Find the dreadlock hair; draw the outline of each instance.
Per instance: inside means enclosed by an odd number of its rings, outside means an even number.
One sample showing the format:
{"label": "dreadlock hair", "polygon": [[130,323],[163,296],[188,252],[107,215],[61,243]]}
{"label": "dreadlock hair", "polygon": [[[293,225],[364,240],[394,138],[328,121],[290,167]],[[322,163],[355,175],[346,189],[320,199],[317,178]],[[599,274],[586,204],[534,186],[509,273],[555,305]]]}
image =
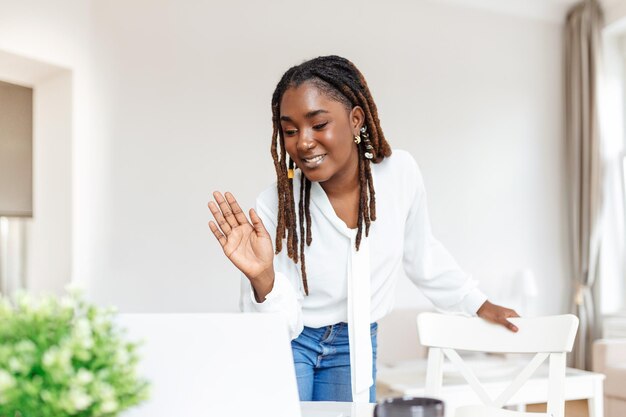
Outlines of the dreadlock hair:
{"label": "dreadlock hair", "polygon": [[[385,138],[381,128],[376,106],[364,77],[352,62],[344,58],[332,55],[315,58],[287,70],[278,83],[272,97],[272,113],[273,129],[271,151],[277,176],[278,210],[276,237],[276,255],[282,250],[283,239],[287,238],[287,251],[289,258],[298,264],[298,254],[300,259],[304,291],[308,296],[308,288],[305,263],[304,242],[309,247],[312,241],[311,233],[310,198],[311,182],[302,174],[298,207],[300,242],[296,230],[295,202],[293,192],[293,179],[288,177],[288,169],[293,169],[293,161],[287,158],[283,134],[280,122],[280,105],[283,95],[287,89],[299,86],[305,82],[310,82],[323,93],[344,105],[348,111],[357,106],[361,107],[365,114],[365,124],[373,149],[367,151],[364,146],[358,146],[358,173],[360,192],[358,216],[358,227],[355,245],[358,252],[360,245],[364,223],[367,238],[371,222],[376,220],[375,192],[372,179],[370,162],[378,163],[391,155],[391,149]],[[367,159],[364,155],[366,151],[373,153],[373,159]]]}

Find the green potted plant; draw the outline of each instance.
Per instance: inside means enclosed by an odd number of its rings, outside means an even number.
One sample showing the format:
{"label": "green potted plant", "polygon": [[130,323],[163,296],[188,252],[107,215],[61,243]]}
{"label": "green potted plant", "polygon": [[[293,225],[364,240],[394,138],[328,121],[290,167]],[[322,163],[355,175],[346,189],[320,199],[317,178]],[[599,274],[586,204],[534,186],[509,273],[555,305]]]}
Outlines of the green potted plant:
{"label": "green potted plant", "polygon": [[98,307],[85,302],[79,292],[75,291],[62,298],[49,296],[35,300],[24,294],[17,296],[14,304],[0,295],[0,417],[114,417],[124,410],[141,402],[147,398],[148,383],[137,375],[138,356],[136,343],[125,340],[124,331],[114,324],[115,309]]}

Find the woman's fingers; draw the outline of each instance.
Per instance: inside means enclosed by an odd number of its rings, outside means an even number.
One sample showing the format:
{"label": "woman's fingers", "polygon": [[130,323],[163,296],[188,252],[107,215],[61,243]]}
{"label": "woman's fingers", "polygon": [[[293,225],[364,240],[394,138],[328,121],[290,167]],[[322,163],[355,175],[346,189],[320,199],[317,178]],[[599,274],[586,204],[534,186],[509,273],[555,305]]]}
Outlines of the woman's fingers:
{"label": "woman's fingers", "polygon": [[264,236],[268,235],[268,233],[263,223],[261,218],[259,217],[254,209],[250,209],[250,217],[257,236]]}
{"label": "woman's fingers", "polygon": [[218,204],[222,214],[224,218],[230,227],[231,229],[235,227],[239,224],[237,220],[234,215],[233,211],[229,204],[226,200],[221,193],[216,191],[213,195],[215,199]]}
{"label": "woman's fingers", "polygon": [[229,223],[227,222],[219,208],[215,202],[212,201],[207,204],[215,220],[219,226],[219,228],[224,235],[228,236],[232,229]]}
{"label": "woman's fingers", "polygon": [[234,228],[241,225],[251,225],[241,208],[232,194],[228,192],[224,195],[217,191],[213,193],[215,200],[208,203],[208,206],[216,222],[210,222],[209,227],[222,246],[223,248],[228,241],[230,235]]}
{"label": "woman's fingers", "polygon": [[212,221],[209,222],[209,227],[218,241],[222,247],[225,247],[227,240],[225,236],[221,233],[217,225]]}
{"label": "woman's fingers", "polygon": [[514,310],[508,308],[493,304],[486,300],[477,312],[477,315],[489,321],[494,322],[500,324],[504,326],[508,329],[514,332],[518,332],[518,327],[511,323],[508,318],[520,317]]}
{"label": "woman's fingers", "polygon": [[512,323],[507,319],[511,318],[520,317],[514,310],[510,309],[504,307],[496,306],[498,309],[495,316],[495,321],[501,324],[511,331],[517,332],[519,328]]}
{"label": "woman's fingers", "polygon": [[508,320],[508,318],[512,318],[519,317],[519,316],[516,311],[509,309],[507,309],[504,320],[505,322],[505,326],[510,330],[514,332],[518,332],[518,327],[516,326]]}
{"label": "woman's fingers", "polygon": [[239,225],[249,224],[248,220],[234,197],[231,193],[227,192],[226,191],[225,196],[226,200],[229,204],[233,214]]}
{"label": "woman's fingers", "polygon": [[505,320],[503,324],[506,328],[513,332],[517,332],[518,331],[518,327],[514,325],[514,324],[509,321],[505,319]]}

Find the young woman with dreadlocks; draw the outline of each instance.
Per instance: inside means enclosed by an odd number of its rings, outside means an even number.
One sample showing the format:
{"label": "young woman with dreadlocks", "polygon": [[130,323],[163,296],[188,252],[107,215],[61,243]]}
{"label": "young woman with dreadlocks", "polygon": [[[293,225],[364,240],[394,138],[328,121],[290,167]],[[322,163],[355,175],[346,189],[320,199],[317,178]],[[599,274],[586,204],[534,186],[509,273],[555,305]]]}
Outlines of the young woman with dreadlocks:
{"label": "young woman with dreadlocks", "polygon": [[392,309],[397,278],[403,271],[439,309],[476,315],[518,331],[506,318],[517,317],[515,311],[490,303],[476,287],[476,282],[459,268],[455,261],[431,233],[423,181],[415,160],[407,152],[391,149],[381,129],[376,106],[363,75],[349,60],[336,56],[314,58],[291,68],[281,77],[272,98],[273,132],[271,150],[277,177],[276,184],[261,194],[247,217],[232,194],[216,192],[209,207],[214,219],[209,225],[225,254],[242,273],[241,307],[243,311],[284,313],[289,323],[300,398],[304,401],[375,401],[376,322]]}

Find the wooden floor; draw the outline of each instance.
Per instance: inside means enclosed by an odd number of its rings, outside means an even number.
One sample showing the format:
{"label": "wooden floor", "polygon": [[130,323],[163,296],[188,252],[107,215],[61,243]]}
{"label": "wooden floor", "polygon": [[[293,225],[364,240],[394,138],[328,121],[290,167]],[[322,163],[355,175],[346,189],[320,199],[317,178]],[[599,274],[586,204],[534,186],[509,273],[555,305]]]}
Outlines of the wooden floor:
{"label": "wooden floor", "polygon": [[[577,400],[575,401],[566,401],[565,408],[565,417],[589,417],[588,411],[587,400]],[[546,412],[546,404],[531,404],[533,405],[528,405],[527,410],[529,412]]]}

